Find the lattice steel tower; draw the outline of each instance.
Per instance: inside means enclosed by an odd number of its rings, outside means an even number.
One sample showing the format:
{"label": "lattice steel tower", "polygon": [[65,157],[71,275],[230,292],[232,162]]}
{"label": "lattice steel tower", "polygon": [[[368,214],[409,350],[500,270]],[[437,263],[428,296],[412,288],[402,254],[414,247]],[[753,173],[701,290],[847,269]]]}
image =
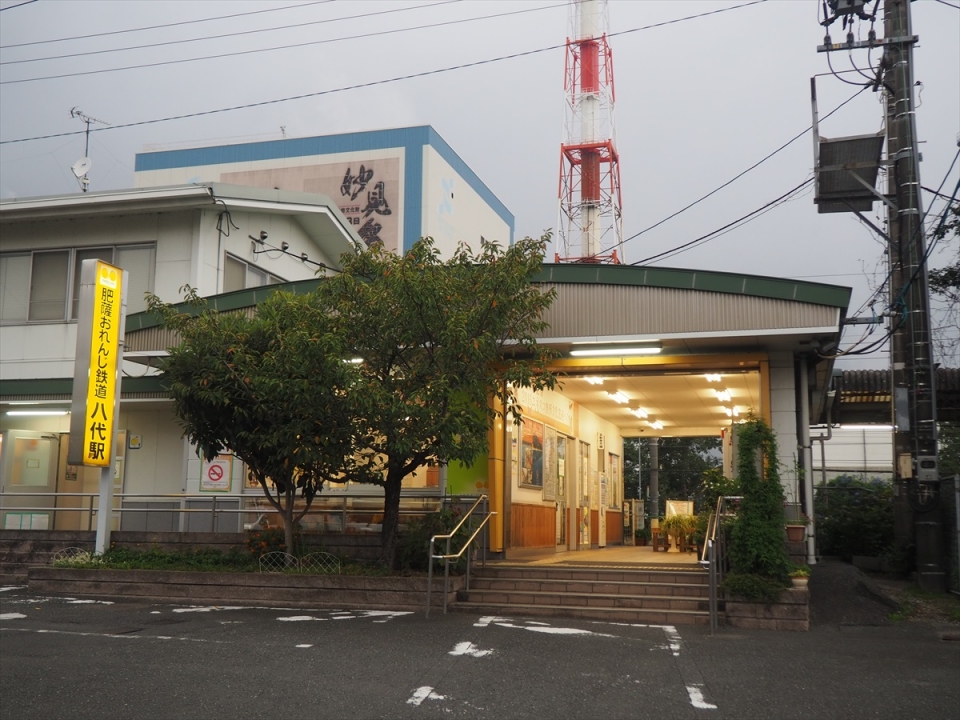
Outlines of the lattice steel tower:
{"label": "lattice steel tower", "polygon": [[621,256],[622,229],[619,161],[615,139],[614,110],[615,97],[612,53],[607,41],[608,13],[606,0],[579,0],[571,6],[571,35],[567,39],[564,81],[565,99],[564,140],[561,145],[559,188],[560,209],[557,262],[600,263],[620,264]]}

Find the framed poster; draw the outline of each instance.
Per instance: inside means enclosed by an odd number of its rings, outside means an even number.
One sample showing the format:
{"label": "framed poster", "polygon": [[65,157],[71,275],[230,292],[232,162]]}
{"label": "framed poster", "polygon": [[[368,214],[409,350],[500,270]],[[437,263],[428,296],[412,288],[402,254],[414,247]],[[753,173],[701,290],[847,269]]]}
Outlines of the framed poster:
{"label": "framed poster", "polygon": [[543,456],[544,424],[524,418],[522,422],[521,451],[520,485],[542,488],[543,484]]}
{"label": "framed poster", "polygon": [[543,484],[542,499],[545,501],[555,501],[557,497],[557,446],[558,436],[556,430],[548,426],[545,428],[544,443]]}

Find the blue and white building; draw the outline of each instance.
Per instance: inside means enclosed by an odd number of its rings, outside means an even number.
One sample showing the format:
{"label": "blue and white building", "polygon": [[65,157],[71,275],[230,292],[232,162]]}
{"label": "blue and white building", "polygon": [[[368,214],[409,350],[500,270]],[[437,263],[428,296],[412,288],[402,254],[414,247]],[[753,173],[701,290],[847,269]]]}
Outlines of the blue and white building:
{"label": "blue and white building", "polygon": [[482,241],[492,241],[504,246],[514,241],[514,216],[431,126],[405,128],[140,153],[136,156],[135,185],[140,188],[206,182],[214,182],[300,192],[318,193],[332,198],[359,236],[369,245],[380,243],[390,251],[403,252],[422,236],[432,236],[443,258],[449,257],[461,242],[476,249]]}

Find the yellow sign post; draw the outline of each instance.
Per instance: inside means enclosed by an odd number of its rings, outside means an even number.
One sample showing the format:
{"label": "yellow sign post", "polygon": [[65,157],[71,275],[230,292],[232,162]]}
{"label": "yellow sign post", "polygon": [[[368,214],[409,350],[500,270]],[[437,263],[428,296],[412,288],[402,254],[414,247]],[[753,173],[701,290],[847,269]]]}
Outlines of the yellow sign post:
{"label": "yellow sign post", "polygon": [[101,483],[98,510],[96,551],[102,553],[108,545],[110,509],[112,505],[113,468],[120,392],[120,375],[125,314],[125,271],[100,260],[84,260],[81,267],[80,290],[70,440],[68,462],[72,465],[101,467]]}

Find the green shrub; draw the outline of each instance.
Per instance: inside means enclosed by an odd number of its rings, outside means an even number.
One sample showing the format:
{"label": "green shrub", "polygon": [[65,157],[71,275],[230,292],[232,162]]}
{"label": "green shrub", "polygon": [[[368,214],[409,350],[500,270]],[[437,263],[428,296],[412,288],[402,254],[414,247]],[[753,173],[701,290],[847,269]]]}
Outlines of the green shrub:
{"label": "green shrub", "polygon": [[821,554],[839,556],[848,561],[854,556],[879,556],[889,551],[895,542],[893,488],[891,483],[875,478],[869,480],[846,475],[831,480],[824,486],[817,489],[815,500],[818,546]]}
{"label": "green shrub", "polygon": [[755,602],[772,603],[777,601],[783,591],[790,583],[756,574],[732,572],[725,577],[721,587],[728,595]]}
{"label": "green shrub", "polygon": [[269,552],[288,552],[295,555],[302,554],[302,540],[299,526],[294,531],[294,550],[287,550],[286,545],[284,527],[261,526],[247,532],[246,546],[252,557],[258,559]]}
{"label": "green shrub", "polygon": [[109,549],[102,555],[85,554],[55,562],[56,567],[119,569],[165,570],[188,571],[248,571],[255,568],[249,556],[239,550],[233,549],[226,553],[211,549],[202,549],[180,552],[168,552],[155,548],[140,550],[114,547]]}
{"label": "green shrub", "polygon": [[[431,537],[449,533],[460,520],[461,514],[459,508],[426,514],[422,519],[409,523],[406,530],[399,538],[397,552],[398,568],[403,571],[428,571],[427,559]],[[459,552],[469,536],[465,525],[451,541],[451,553]],[[451,570],[462,571],[466,562],[466,552],[456,564],[451,563]],[[446,541],[438,541],[435,545],[435,554],[445,553]]]}

